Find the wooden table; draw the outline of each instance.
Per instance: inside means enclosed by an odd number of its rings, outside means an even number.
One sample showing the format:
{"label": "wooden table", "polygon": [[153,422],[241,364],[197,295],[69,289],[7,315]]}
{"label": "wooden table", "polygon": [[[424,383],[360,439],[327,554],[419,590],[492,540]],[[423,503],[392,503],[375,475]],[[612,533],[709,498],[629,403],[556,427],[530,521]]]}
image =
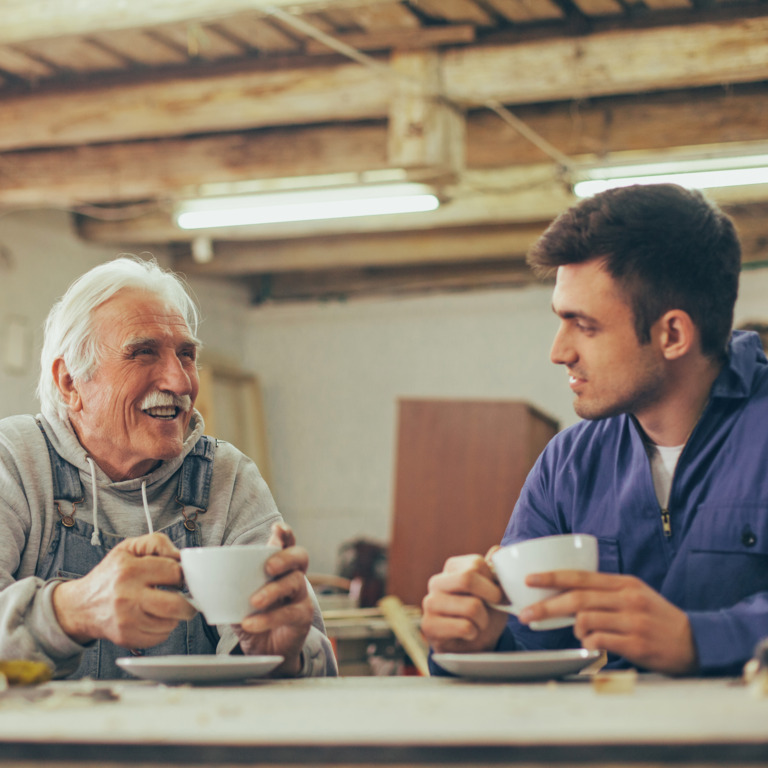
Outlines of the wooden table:
{"label": "wooden table", "polygon": [[420,765],[443,766],[621,764],[755,765],[768,763],[768,698],[759,698],[735,680],[673,680],[651,676],[640,679],[631,693],[599,694],[587,678],[541,683],[480,683],[448,678],[350,678],[255,682],[234,686],[167,686],[138,681],[113,683],[57,682],[30,689],[14,689],[0,697],[0,766],[167,765]]}

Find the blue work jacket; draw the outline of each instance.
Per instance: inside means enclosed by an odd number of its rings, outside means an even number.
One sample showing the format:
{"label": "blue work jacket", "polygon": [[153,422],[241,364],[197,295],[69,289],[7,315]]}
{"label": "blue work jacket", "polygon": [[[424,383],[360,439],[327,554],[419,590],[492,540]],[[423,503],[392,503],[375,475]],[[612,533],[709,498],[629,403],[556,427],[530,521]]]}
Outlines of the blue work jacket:
{"label": "blue work jacket", "polygon": [[[665,530],[653,483],[649,459],[638,427],[629,415],[579,423],[559,433],[546,447],[527,478],[501,543],[561,533],[591,533],[599,539],[600,571],[637,576],[688,614],[703,674],[737,674],[761,638],[768,637],[768,363],[755,333],[735,332],[730,342],[728,361],[713,385],[707,406],[682,452],[674,474],[668,507],[669,527]],[[511,617],[496,649],[548,649],[580,646],[571,629],[533,632]],[[611,657],[609,666],[627,666],[625,660]]]}

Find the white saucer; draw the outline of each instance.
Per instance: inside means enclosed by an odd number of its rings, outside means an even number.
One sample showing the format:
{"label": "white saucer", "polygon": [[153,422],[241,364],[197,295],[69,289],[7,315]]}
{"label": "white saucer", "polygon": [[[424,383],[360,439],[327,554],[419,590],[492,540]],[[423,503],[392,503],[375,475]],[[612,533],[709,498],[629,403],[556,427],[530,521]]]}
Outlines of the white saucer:
{"label": "white saucer", "polygon": [[539,680],[554,679],[578,672],[601,657],[600,651],[592,651],[584,649],[567,649],[565,650],[470,653],[435,653],[432,658],[439,666],[452,673],[463,677],[500,680]]}
{"label": "white saucer", "polygon": [[285,658],[277,655],[263,656],[231,656],[210,654],[212,655],[172,655],[148,657],[126,657],[117,659],[118,666],[136,677],[161,682],[204,682],[208,683],[237,681],[264,676],[277,667]]}

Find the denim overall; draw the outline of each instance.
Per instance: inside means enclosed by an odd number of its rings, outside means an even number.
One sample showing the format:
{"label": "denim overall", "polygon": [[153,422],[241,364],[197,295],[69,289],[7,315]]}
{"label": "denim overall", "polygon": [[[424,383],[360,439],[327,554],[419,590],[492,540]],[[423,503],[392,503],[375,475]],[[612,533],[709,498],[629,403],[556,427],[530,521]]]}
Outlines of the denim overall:
{"label": "denim overall", "polygon": [[[60,516],[48,551],[39,564],[36,575],[45,580],[56,578],[72,579],[84,576],[102,560],[108,552],[126,538],[100,531],[101,544],[91,544],[94,525],[75,517],[77,504],[83,501],[84,495],[78,469],[57,454],[40,424],[46,442],[51,462],[53,482],[53,501]],[[151,648],[136,650],[121,648],[106,639],[98,639],[86,647],[80,666],[69,678],[87,677],[109,679],[130,677],[115,662],[116,658],[130,656],[156,656],[172,654],[215,654],[218,637],[216,630],[205,622],[199,613],[192,620],[180,622],[165,641]],[[179,473],[177,500],[182,506],[182,519],[162,530],[178,548],[201,546],[201,524],[197,519],[198,513],[204,513],[207,509],[216,443],[210,437],[202,436],[184,460]],[[71,504],[72,512],[61,511]],[[194,508],[192,513],[186,512],[186,507]]]}

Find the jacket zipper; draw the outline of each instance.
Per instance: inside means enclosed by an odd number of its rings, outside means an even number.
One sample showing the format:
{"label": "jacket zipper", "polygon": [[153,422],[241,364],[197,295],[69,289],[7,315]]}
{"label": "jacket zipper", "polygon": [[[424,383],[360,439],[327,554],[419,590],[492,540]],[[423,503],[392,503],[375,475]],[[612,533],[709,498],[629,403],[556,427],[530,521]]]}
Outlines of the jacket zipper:
{"label": "jacket zipper", "polygon": [[671,522],[669,510],[665,508],[661,508],[661,519],[664,533],[665,537],[670,538],[672,534]]}

